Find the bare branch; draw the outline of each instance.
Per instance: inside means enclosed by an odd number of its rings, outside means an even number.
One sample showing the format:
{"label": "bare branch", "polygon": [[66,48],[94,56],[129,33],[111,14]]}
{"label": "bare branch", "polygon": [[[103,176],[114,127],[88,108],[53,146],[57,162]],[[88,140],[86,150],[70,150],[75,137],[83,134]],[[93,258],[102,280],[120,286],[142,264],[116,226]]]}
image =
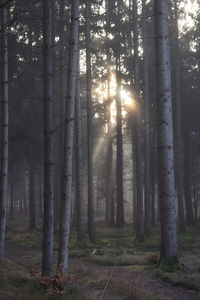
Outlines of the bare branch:
{"label": "bare branch", "polygon": [[14,0],[8,0],[4,2],[5,3],[0,4],[0,8],[1,8],[13,1]]}
{"label": "bare branch", "polygon": [[5,25],[1,28],[0,29],[0,33],[4,31],[4,30],[12,25],[16,20],[16,18],[15,18],[11,20]]}

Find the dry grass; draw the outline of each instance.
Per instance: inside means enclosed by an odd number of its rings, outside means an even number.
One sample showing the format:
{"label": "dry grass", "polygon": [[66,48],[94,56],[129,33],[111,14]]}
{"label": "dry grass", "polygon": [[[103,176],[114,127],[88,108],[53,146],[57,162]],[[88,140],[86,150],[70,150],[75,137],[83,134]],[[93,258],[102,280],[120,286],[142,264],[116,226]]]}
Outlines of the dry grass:
{"label": "dry grass", "polygon": [[[9,261],[5,261],[0,264],[0,299],[4,300],[9,299],[32,300],[40,299],[45,300],[50,299],[50,297],[47,293],[45,288],[38,279],[31,277],[28,271],[18,265],[16,265]],[[67,299],[72,300],[81,300],[85,299],[84,296],[79,294],[76,289],[72,288],[73,287],[67,286],[65,292],[67,295]],[[51,299],[54,300],[60,299],[60,296],[52,296]]]}
{"label": "dry grass", "polygon": [[135,282],[131,285],[124,279],[113,278],[110,284],[110,290],[113,294],[120,295],[121,295],[122,299],[125,300],[165,300],[165,298],[158,296],[150,292],[143,286],[141,282]]}

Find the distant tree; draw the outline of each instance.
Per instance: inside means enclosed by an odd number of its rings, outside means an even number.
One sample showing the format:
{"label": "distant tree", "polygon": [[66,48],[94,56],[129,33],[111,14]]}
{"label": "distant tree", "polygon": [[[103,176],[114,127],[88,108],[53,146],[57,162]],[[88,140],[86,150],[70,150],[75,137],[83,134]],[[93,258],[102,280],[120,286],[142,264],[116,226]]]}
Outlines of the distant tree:
{"label": "distant tree", "polygon": [[53,134],[53,62],[52,47],[53,43],[52,34],[52,16],[53,13],[52,8],[52,0],[44,0],[43,3],[43,59],[44,63],[43,68],[44,102],[43,110],[44,116],[44,209],[43,232],[43,249],[42,272],[43,276],[51,276],[52,272],[53,258],[53,211],[54,193],[53,189],[54,183],[54,157]]}
{"label": "distant tree", "polygon": [[0,260],[4,259],[5,230],[6,222],[6,211],[7,201],[8,179],[8,144],[9,122],[9,108],[8,85],[8,39],[7,30],[8,14],[8,10],[7,6],[1,6],[0,10],[1,16],[1,135],[0,154],[1,152],[0,161]]}
{"label": "distant tree", "polygon": [[119,21],[119,16],[121,16],[122,2],[121,0],[117,0],[117,4],[113,18],[115,26],[115,44],[113,48],[116,64],[116,85],[117,83],[116,90],[116,130],[116,205],[116,227],[121,227],[125,224],[124,211],[124,187],[123,166],[123,144],[122,121],[122,110],[121,87],[122,76],[121,67],[121,49],[120,32],[120,28],[118,31]]}
{"label": "distant tree", "polygon": [[87,153],[88,167],[88,227],[89,239],[93,242],[95,241],[96,235],[95,225],[94,218],[94,203],[93,170],[93,136],[92,115],[93,117],[92,108],[92,100],[91,87],[92,83],[91,70],[91,44],[90,33],[91,35],[90,28],[90,22],[91,4],[89,0],[86,0],[86,15],[85,13],[86,21],[86,71],[87,99],[87,144],[88,150],[87,148],[88,154]]}
{"label": "distant tree", "polygon": [[30,163],[29,168],[29,229],[32,231],[36,229],[36,210],[35,187],[35,170],[34,165]]}
{"label": "distant tree", "polygon": [[123,146],[122,125],[122,114],[121,95],[120,93],[121,89],[121,77],[119,69],[119,67],[117,67],[116,78],[117,76],[117,83],[116,104],[116,109],[117,113],[116,120],[116,133],[117,135],[116,140],[116,147],[117,145],[116,153],[117,157],[115,158],[117,159],[116,166],[116,175],[117,195],[117,201],[116,222],[116,227],[120,227],[124,225],[124,201],[123,180]]}
{"label": "distant tree", "polygon": [[83,191],[83,160],[82,129],[82,115],[80,97],[80,84],[79,63],[79,59],[77,63],[78,64],[77,69],[76,88],[75,109],[75,127],[76,145],[75,143],[76,149],[76,202],[77,214],[76,212],[77,218],[77,240],[80,241],[84,239],[85,238],[84,233],[85,235],[84,228],[84,224]]}
{"label": "distant tree", "polygon": [[191,146],[191,141],[192,143],[190,129],[189,130],[187,122],[185,122],[184,135],[184,145],[185,165],[184,184],[185,201],[186,213],[186,225],[191,226],[195,225],[194,224],[193,208],[192,197],[192,176],[191,172],[192,170],[191,166],[192,166]]}
{"label": "distant tree", "polygon": [[144,240],[144,219],[143,196],[143,181],[142,162],[143,158],[142,157],[142,142],[141,127],[142,115],[140,93],[140,86],[139,63],[139,38],[138,29],[139,31],[138,22],[138,0],[133,0],[133,27],[134,41],[133,39],[134,47],[134,67],[133,65],[134,71],[133,70],[134,78],[134,90],[135,98],[137,102],[137,107],[134,113],[133,117],[136,120],[132,122],[133,126],[132,131],[134,135],[132,141],[136,145],[133,145],[133,149],[135,149],[135,156],[136,178],[137,200],[137,218],[136,235],[139,240]]}
{"label": "distant tree", "polygon": [[151,195],[151,171],[150,166],[151,168],[150,160],[151,148],[151,140],[150,127],[151,129],[150,120],[150,108],[149,83],[149,60],[148,62],[149,55],[148,34],[147,25],[148,27],[147,11],[147,5],[145,0],[142,0],[142,14],[143,18],[142,25],[143,47],[143,87],[144,109],[145,131],[145,139],[144,152],[145,150],[144,165],[145,168],[144,173],[144,177],[145,199],[145,230],[148,235],[151,231],[152,206]]}

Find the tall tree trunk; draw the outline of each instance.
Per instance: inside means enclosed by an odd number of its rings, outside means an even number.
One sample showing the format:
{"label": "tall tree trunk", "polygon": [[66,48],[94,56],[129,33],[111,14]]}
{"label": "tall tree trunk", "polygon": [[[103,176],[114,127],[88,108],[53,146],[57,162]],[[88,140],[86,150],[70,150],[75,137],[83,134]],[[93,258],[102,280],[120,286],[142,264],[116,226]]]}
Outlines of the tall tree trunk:
{"label": "tall tree trunk", "polygon": [[64,136],[64,160],[63,183],[63,191],[61,207],[61,215],[59,245],[58,267],[60,271],[65,275],[68,271],[69,242],[70,228],[71,211],[72,201],[72,185],[73,157],[73,144],[74,140],[73,137],[74,133],[75,101],[76,80],[77,76],[77,65],[79,42],[78,34],[79,22],[79,0],[71,1],[71,17],[70,40],[70,46],[67,85],[66,110],[66,122]]}
{"label": "tall tree trunk", "polygon": [[10,181],[10,218],[12,222],[14,219],[14,170],[13,166],[11,166]]}
{"label": "tall tree trunk", "polygon": [[193,210],[192,203],[192,198],[191,187],[192,183],[191,172],[191,159],[190,144],[191,140],[189,128],[185,128],[184,133],[184,156],[185,160],[184,177],[184,187],[185,197],[186,217],[186,224],[189,226],[193,226],[194,224]]}
{"label": "tall tree trunk", "polygon": [[66,42],[64,30],[65,26],[65,0],[59,0],[59,56],[59,108],[59,112],[58,124],[59,128],[58,137],[57,150],[56,148],[58,159],[58,163],[56,175],[57,179],[57,184],[58,188],[57,195],[58,199],[56,200],[55,198],[55,205],[54,209],[55,213],[54,220],[54,230],[57,230],[59,226],[58,225],[60,220],[59,219],[59,212],[61,203],[62,193],[62,187],[63,165],[63,158],[64,136],[64,125],[63,127],[64,122],[65,100],[66,87],[64,85],[65,68],[64,49]]}
{"label": "tall tree trunk", "polygon": [[76,132],[76,196],[77,222],[77,240],[80,241],[84,239],[84,221],[83,200],[83,155],[82,150],[83,152],[82,137],[82,115],[80,97],[80,84],[79,63],[79,59],[78,61],[77,68],[76,89],[75,110],[75,118],[76,122],[75,126]]}
{"label": "tall tree trunk", "polygon": [[170,69],[169,46],[168,12],[168,2],[164,0],[154,0],[155,18],[155,34],[156,64],[157,86],[157,98],[158,130],[158,161],[159,199],[161,208],[160,212],[161,216],[160,220],[161,222],[161,259],[177,259],[177,239],[176,216],[176,201],[175,197],[174,174],[173,132],[172,111],[171,80]]}
{"label": "tall tree trunk", "polygon": [[138,240],[144,240],[144,220],[143,197],[143,192],[142,157],[142,153],[141,142],[142,138],[141,133],[141,112],[140,89],[139,66],[139,59],[138,50],[139,46],[138,39],[139,35],[138,34],[138,0],[133,0],[133,19],[134,19],[133,23],[134,45],[134,82],[135,96],[137,103],[137,108],[134,114],[133,119],[135,116],[135,122],[132,123],[134,128],[132,128],[132,132],[134,135],[133,139],[133,143],[135,143],[135,146],[133,144],[133,150],[135,148],[135,153],[136,175],[137,200],[137,218],[136,235]]}
{"label": "tall tree trunk", "polygon": [[43,171],[39,165],[38,183],[39,193],[39,215],[42,219],[43,215],[43,180],[42,171]]}
{"label": "tall tree trunk", "polygon": [[194,132],[194,134],[191,138],[191,156],[192,154],[191,161],[191,169],[192,177],[193,195],[193,207],[192,205],[194,211],[193,216],[193,223],[196,224],[197,220],[198,200],[197,202],[197,172],[198,168],[196,171],[197,159],[196,160],[197,156],[196,150],[198,149],[196,143],[196,135]]}
{"label": "tall tree trunk", "polygon": [[92,110],[92,100],[91,87],[92,83],[91,76],[91,50],[90,27],[90,20],[91,4],[89,0],[86,0],[86,63],[87,97],[87,136],[88,154],[87,152],[88,158],[88,229],[89,237],[90,241],[94,242],[96,237],[96,232],[94,218],[94,199],[93,178],[93,141],[92,118],[93,115]]}
{"label": "tall tree trunk", "polygon": [[54,171],[54,163],[53,130],[52,132],[53,126],[53,67],[52,44],[52,0],[43,0],[43,52],[44,68],[43,72],[44,100],[44,166],[44,209],[43,232],[43,241],[42,272],[43,276],[51,276],[52,272],[53,258],[53,197],[54,177],[53,175]]}
{"label": "tall tree trunk", "polygon": [[[106,223],[112,225],[113,219],[112,221],[110,220],[114,218],[112,217],[111,216],[111,210],[113,195],[113,183],[114,185],[113,178],[113,133],[111,121],[111,114],[110,110],[111,110],[110,106],[111,102],[110,95],[110,75],[111,77],[109,66],[107,67],[108,81],[108,90],[107,109],[107,113],[106,111],[107,117],[107,144],[106,165],[106,191],[105,220]],[[107,59],[109,59],[109,54],[107,54]]]}
{"label": "tall tree trunk", "polygon": [[[105,219],[105,223],[112,225],[111,224],[111,206],[113,190],[113,145],[112,147],[113,141],[113,136],[111,120],[111,107],[110,109],[111,102],[110,87],[111,69],[110,65],[111,61],[111,55],[109,46],[108,45],[106,50],[107,62],[107,77],[108,75],[107,82],[108,86],[107,101],[106,111],[107,127],[107,142],[106,173],[106,192]],[[110,30],[110,21],[109,4],[109,0],[106,0],[106,29],[107,27],[106,34],[106,38],[108,41],[108,34]]]}
{"label": "tall tree trunk", "polygon": [[[121,97],[120,93],[121,89],[121,76],[119,71],[117,70],[116,74],[117,84],[116,104],[117,118],[116,130],[117,132],[117,139],[116,143],[117,147],[117,157],[116,176],[117,196],[117,202],[116,223],[116,227],[120,227],[124,225],[124,201],[123,196],[124,198],[123,187],[123,147],[122,126],[122,116]],[[120,63],[119,61],[118,64]]]}
{"label": "tall tree trunk", "polygon": [[142,26],[143,36],[143,57],[144,79],[144,89],[143,93],[145,110],[145,148],[145,162],[144,160],[145,168],[145,173],[144,171],[145,176],[144,180],[145,194],[145,230],[148,235],[151,231],[152,209],[151,188],[151,184],[150,161],[150,153],[151,155],[150,142],[150,108],[149,85],[149,67],[148,58],[149,52],[148,54],[147,32],[147,28],[148,24],[146,19],[144,18],[147,14],[146,5],[146,1],[144,0],[142,1],[143,15],[143,22]]}
{"label": "tall tree trunk", "polygon": [[32,164],[30,164],[29,169],[29,229],[31,230],[35,230],[36,228],[36,213],[35,196],[35,166]]}
{"label": "tall tree trunk", "polygon": [[0,260],[4,260],[5,229],[6,225],[6,211],[7,199],[8,177],[8,138],[9,124],[8,89],[8,46],[7,29],[3,27],[6,26],[7,22],[7,12],[8,14],[7,8],[3,6],[1,9],[1,29],[3,28],[3,31],[1,33],[1,73],[2,71],[1,80],[1,143],[0,145],[1,149],[0,154],[1,152],[0,161]]}
{"label": "tall tree trunk", "polygon": [[180,56],[179,41],[178,22],[178,13],[177,0],[174,0],[175,9],[174,22],[174,38],[175,46],[174,44],[175,56],[175,101],[176,99],[175,108],[175,146],[176,168],[176,173],[175,171],[176,177],[177,191],[178,205],[178,209],[179,227],[181,231],[185,231],[185,227],[184,204],[184,179],[183,156],[183,145],[182,126],[181,93],[181,83]]}

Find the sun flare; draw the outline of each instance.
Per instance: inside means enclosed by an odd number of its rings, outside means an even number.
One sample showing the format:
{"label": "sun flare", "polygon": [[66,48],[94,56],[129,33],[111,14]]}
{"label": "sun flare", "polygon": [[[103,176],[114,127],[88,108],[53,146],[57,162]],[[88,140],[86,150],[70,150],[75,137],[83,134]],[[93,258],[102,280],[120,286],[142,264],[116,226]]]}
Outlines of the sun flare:
{"label": "sun flare", "polygon": [[198,1],[200,0],[183,0],[182,2],[181,0],[179,7],[180,11],[179,26],[181,32],[187,31],[188,30],[194,27],[195,25],[196,20],[198,11],[199,11],[199,5]]}
{"label": "sun flare", "polygon": [[[111,100],[111,104],[109,105],[111,118],[111,122],[114,126],[116,123],[116,101],[115,103],[117,92],[117,84],[116,75],[114,71],[113,70],[110,74],[109,81],[103,83],[103,82],[98,83],[98,85],[94,91],[94,95],[100,104],[101,104],[105,103],[108,98],[109,96]],[[122,107],[122,116],[124,119],[127,115],[127,113],[131,111],[136,109],[136,101],[135,101],[133,96],[125,87],[121,86],[120,91],[120,96]]]}

